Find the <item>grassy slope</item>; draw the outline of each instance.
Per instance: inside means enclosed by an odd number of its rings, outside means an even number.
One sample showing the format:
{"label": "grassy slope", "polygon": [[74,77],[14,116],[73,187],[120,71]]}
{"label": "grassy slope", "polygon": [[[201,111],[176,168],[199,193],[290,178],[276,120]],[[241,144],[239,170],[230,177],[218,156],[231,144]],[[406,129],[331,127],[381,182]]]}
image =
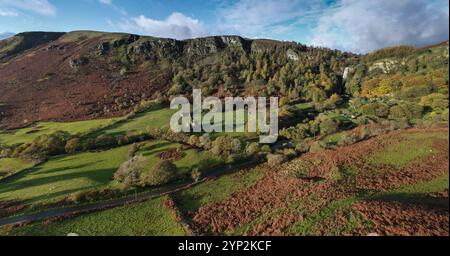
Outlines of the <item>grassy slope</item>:
{"label": "grassy slope", "polygon": [[[181,144],[171,142],[162,140],[158,140],[154,141],[146,142],[140,149],[137,153],[137,155],[142,155],[147,159],[145,169],[150,170],[154,165],[160,161],[159,154],[167,150],[172,149],[177,149]],[[183,156],[181,159],[174,161],[179,170],[178,175],[182,175],[187,173],[194,167],[198,165],[202,161],[208,159],[219,161],[220,160],[210,152],[206,151],[198,151],[194,149],[189,149],[187,150],[183,150]]]}
{"label": "grassy slope", "polygon": [[[184,234],[181,228],[173,227],[174,221],[169,217],[172,213],[167,212],[161,205],[162,200],[157,204],[154,200],[147,202],[86,215],[74,219],[48,225],[38,224],[16,229],[12,231],[0,230],[0,234],[9,235],[25,234],[38,235],[46,235],[51,234],[62,235],[72,232],[89,235],[140,235],[144,234],[157,235]],[[176,193],[174,197],[178,207],[184,212],[193,211],[206,204],[220,201],[254,183],[262,177],[263,169],[255,168],[249,171],[222,176],[214,180],[210,180],[187,190]],[[355,196],[334,202],[314,213],[305,214],[305,219],[292,225],[286,232],[293,235],[314,235],[323,227],[329,225],[333,228],[332,233],[336,235],[343,234],[349,234],[356,228],[370,224],[352,212],[351,207],[354,203],[368,198]],[[424,196],[429,193],[442,191],[449,188],[448,175],[433,180],[401,188],[376,195],[369,199],[380,199],[403,200],[422,203],[425,201],[416,201],[418,195]],[[443,133],[416,133],[403,135],[415,142],[408,150],[415,150],[422,147],[428,147],[418,138],[446,138]],[[234,234],[242,234],[249,228],[267,219],[278,215],[287,209],[282,208],[272,212],[264,213],[248,225],[235,230]],[[302,204],[302,198],[287,207],[292,210],[303,211]],[[346,217],[342,225],[336,226],[334,221],[338,213],[343,213]],[[390,151],[390,146],[380,151],[380,154],[386,151],[396,155],[396,151]],[[148,223],[147,218],[151,219],[153,225],[147,227]],[[381,156],[378,160],[381,162],[388,158]],[[149,205],[158,205],[156,210]],[[413,162],[422,156],[409,160]],[[141,220],[141,215],[148,217]],[[149,151],[144,147],[143,152]],[[147,213],[150,208],[154,210]],[[310,195],[311,199],[316,195]]]}
{"label": "grassy slope", "polygon": [[210,180],[187,190],[181,191],[174,195],[178,207],[185,212],[190,211],[195,211],[203,205],[220,201],[232,194],[253,184],[263,176],[263,169],[255,168],[248,171],[235,173],[233,174],[222,176],[214,180]]}
{"label": "grassy slope", "polygon": [[56,157],[43,164],[32,168],[22,173],[15,179],[0,186],[0,200],[18,199],[25,200],[30,200],[30,202],[49,202],[74,192],[103,187],[111,185],[111,177],[120,164],[124,162],[127,158],[128,146],[125,146],[102,152],[83,153],[72,155]]}
{"label": "grassy slope", "polygon": [[135,235],[142,236],[163,235],[167,236],[172,235],[186,235],[186,232],[181,225],[176,222],[174,213],[163,205],[166,197],[162,197],[137,204],[129,205],[112,209],[85,215],[72,219],[49,225],[42,223],[38,223],[18,229],[10,230],[0,229],[0,235],[40,235],[47,236],[51,235],[62,236],[66,235],[70,233],[75,233],[84,236],[128,236]]}
{"label": "grassy slope", "polygon": [[34,165],[31,163],[20,159],[14,158],[3,158],[1,159],[0,160],[0,178],[7,175],[32,167]]}
{"label": "grassy slope", "polygon": [[[353,214],[351,206],[359,200],[389,200],[413,203],[438,205],[448,207],[448,199],[443,199],[429,198],[428,193],[439,192],[449,189],[449,176],[447,174],[433,180],[402,187],[394,190],[377,194],[368,198],[364,196],[351,197],[338,201],[332,203],[318,212],[307,217],[304,221],[295,223],[287,233],[294,235],[316,235],[319,228],[326,224],[341,211],[345,212],[346,218],[340,227],[336,229],[334,235],[349,234],[355,229],[363,225],[371,225],[366,221]],[[448,133],[436,132],[434,133],[405,133],[401,135],[406,139],[398,143],[391,144],[373,155],[369,156],[367,160],[374,164],[389,165],[395,168],[401,168],[414,163],[431,154],[435,150],[432,145],[433,139],[444,139],[448,140]]]}
{"label": "grassy slope", "polygon": [[136,116],[125,122],[121,122],[101,130],[93,134],[94,137],[101,134],[112,135],[125,134],[123,133],[131,132],[131,133],[148,131],[148,129],[163,128],[168,128],[170,124],[170,120],[172,115],[176,111],[166,108],[164,109],[137,114]]}
{"label": "grassy slope", "polygon": [[[166,197],[161,197],[149,201],[89,214],[56,223],[48,224],[40,222],[27,226],[10,230],[4,228],[0,228],[0,235],[35,235],[39,236],[52,235],[66,235],[70,233],[76,233],[82,235],[187,235],[187,233],[180,224],[176,223],[174,213],[170,211],[163,206]],[[220,201],[233,193],[251,185],[262,177],[263,173],[262,169],[256,168],[245,172],[236,173],[219,177],[215,180],[211,180],[184,191],[179,192],[174,195],[176,201],[180,201],[177,206],[184,211],[191,210],[195,210],[208,203]]]}
{"label": "grassy slope", "polygon": [[95,129],[102,127],[107,126],[112,123],[116,119],[97,119],[99,120],[94,120],[74,122],[46,122],[38,123],[30,127],[25,128],[13,131],[14,132],[0,132],[0,144],[12,145],[31,142],[38,137],[45,134],[51,134],[57,131],[64,131],[74,135],[75,134],[83,134]]}
{"label": "grassy slope", "polygon": [[[84,153],[57,157],[51,159],[45,163],[30,169],[21,174],[15,179],[0,186],[0,200],[10,200],[14,199],[27,200],[32,203],[39,202],[50,202],[75,192],[92,189],[96,189],[115,185],[111,178],[117,169],[127,158],[129,146],[125,146],[105,151]],[[145,169],[150,170],[159,160],[159,154],[164,151],[170,149],[176,149],[180,144],[164,141],[151,141],[145,143],[143,147],[139,150],[137,154],[144,156],[147,160]],[[193,149],[185,150],[182,159],[175,161],[175,163],[179,169],[178,175],[186,174],[203,160],[208,159],[215,159],[212,153],[204,151],[197,151]],[[7,160],[0,160],[1,163]]]}
{"label": "grassy slope", "polygon": [[414,161],[419,160],[424,157],[431,155],[433,152],[433,139],[439,138],[448,140],[448,133],[407,133],[403,135],[404,140],[399,143],[395,144],[388,145],[385,149],[374,154],[368,157],[367,161],[375,165],[380,164],[386,164],[392,166],[396,168],[400,168],[412,163]]}

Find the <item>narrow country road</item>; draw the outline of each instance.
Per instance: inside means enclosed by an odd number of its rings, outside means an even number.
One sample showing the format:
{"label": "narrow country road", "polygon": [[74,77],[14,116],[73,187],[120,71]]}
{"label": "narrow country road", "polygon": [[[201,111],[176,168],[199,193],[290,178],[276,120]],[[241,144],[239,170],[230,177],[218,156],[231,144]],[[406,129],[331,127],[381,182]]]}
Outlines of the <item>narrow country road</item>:
{"label": "narrow country road", "polygon": [[86,204],[82,205],[50,210],[29,214],[0,219],[0,226],[14,224],[26,221],[30,221],[34,222],[68,214],[79,214],[122,206],[128,204],[140,202],[184,190],[203,182],[210,178],[231,173],[239,169],[252,167],[260,162],[254,158],[252,161],[237,164],[224,166],[215,168],[210,171],[200,180],[196,182],[194,181],[187,181],[163,187],[150,191],[106,201],[102,201],[90,204]]}

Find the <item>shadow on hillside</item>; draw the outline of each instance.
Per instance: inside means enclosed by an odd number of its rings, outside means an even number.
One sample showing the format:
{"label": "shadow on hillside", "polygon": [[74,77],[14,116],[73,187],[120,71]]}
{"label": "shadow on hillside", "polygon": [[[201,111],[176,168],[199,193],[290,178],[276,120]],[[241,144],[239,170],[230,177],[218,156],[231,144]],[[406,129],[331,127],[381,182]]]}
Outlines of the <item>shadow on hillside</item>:
{"label": "shadow on hillside", "polygon": [[449,197],[432,197],[426,194],[416,193],[410,194],[412,193],[394,193],[387,195],[381,195],[376,197],[370,200],[377,201],[406,203],[422,205],[426,205],[435,207],[439,207],[449,209]]}
{"label": "shadow on hillside", "polygon": [[111,179],[113,174],[116,169],[114,168],[110,168],[106,169],[96,169],[88,171],[84,171],[77,173],[70,173],[58,175],[47,177],[37,178],[30,180],[26,180],[22,181],[18,180],[8,183],[2,185],[0,189],[0,193],[5,193],[18,190],[31,188],[50,184],[61,181],[65,181],[73,179],[87,178],[96,183],[103,184],[108,183]]}

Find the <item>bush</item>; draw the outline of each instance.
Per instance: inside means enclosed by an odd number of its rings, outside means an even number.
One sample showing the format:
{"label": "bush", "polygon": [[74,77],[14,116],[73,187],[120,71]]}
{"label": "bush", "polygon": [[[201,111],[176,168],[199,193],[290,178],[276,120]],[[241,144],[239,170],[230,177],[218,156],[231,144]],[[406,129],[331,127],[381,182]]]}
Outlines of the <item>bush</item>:
{"label": "bush", "polygon": [[334,133],[338,131],[339,125],[336,121],[330,118],[326,118],[326,119],[320,122],[320,130],[321,134],[326,135]]}
{"label": "bush", "polygon": [[133,143],[128,152],[128,158],[133,158],[138,150],[139,150],[140,146],[140,145],[141,144]]}
{"label": "bush", "polygon": [[281,154],[267,154],[267,161],[268,165],[272,167],[276,167],[287,161],[288,159],[287,157]]}
{"label": "bush", "polygon": [[345,134],[338,140],[337,145],[340,146],[347,146],[352,145],[358,141],[358,138],[356,136],[349,134]]}
{"label": "bush", "polygon": [[283,155],[284,155],[288,158],[293,158],[297,156],[297,153],[295,149],[291,148],[287,148],[283,149]]}
{"label": "bush", "polygon": [[57,155],[66,153],[65,147],[69,134],[64,132],[57,132],[50,135],[44,135],[40,136],[34,140],[31,144],[23,146],[24,147],[19,147],[20,153],[21,156],[33,159],[41,159],[45,158],[49,156]]}
{"label": "bush", "polygon": [[189,138],[188,143],[189,145],[194,146],[198,146],[200,143],[199,137],[198,137],[195,135],[191,135]]}
{"label": "bush", "polygon": [[117,143],[116,139],[112,136],[106,135],[100,135],[95,139],[94,146],[95,144],[94,148],[106,148],[111,147],[116,145]]}
{"label": "bush", "polygon": [[124,184],[128,186],[134,186],[138,184],[140,180],[140,171],[141,171],[143,167],[145,162],[145,158],[141,156],[137,156],[128,160],[120,166],[118,170],[114,173],[113,179]]}
{"label": "bush", "polygon": [[436,89],[434,85],[430,83],[426,84],[418,85],[403,87],[400,92],[399,97],[401,99],[407,99],[405,100],[419,98],[430,94],[436,91]]}
{"label": "bush", "polygon": [[259,144],[255,142],[253,143],[249,143],[246,147],[245,151],[247,156],[252,156],[258,154],[260,151],[261,150]]}
{"label": "bush", "polygon": [[200,179],[202,174],[199,170],[199,168],[194,168],[191,172],[190,174],[193,181],[194,180],[196,182],[198,182]]}
{"label": "bush", "polygon": [[143,175],[141,182],[142,187],[143,186],[159,186],[164,185],[174,180],[177,169],[176,165],[171,161],[167,160],[165,160],[156,164],[150,171]]}
{"label": "bush", "polygon": [[80,139],[78,138],[72,138],[66,142],[65,149],[66,153],[70,154],[73,153],[77,152],[77,151],[81,150],[81,146]]}
{"label": "bush", "polygon": [[375,116],[383,118],[387,117],[389,114],[389,108],[387,105],[379,103],[370,103],[363,105],[360,110],[362,114],[370,116]]}
{"label": "bush", "polygon": [[404,103],[391,107],[390,110],[389,118],[396,119],[406,118],[409,119],[419,118],[422,117],[423,109],[423,107],[417,104],[413,103]]}
{"label": "bush", "polygon": [[446,110],[449,106],[449,102],[448,95],[446,95],[438,93],[434,93],[429,95],[422,97],[420,101],[420,105],[431,108],[432,110],[441,111]]}
{"label": "bush", "polygon": [[320,151],[324,149],[324,145],[322,145],[319,141],[315,141],[315,142],[311,144],[310,148],[310,152],[313,153],[319,152]]}
{"label": "bush", "polygon": [[270,147],[271,146],[265,145],[264,144],[261,148],[261,152],[267,153],[271,153],[272,151]]}
{"label": "bush", "polygon": [[211,140],[209,134],[205,134],[199,137],[199,146],[207,150],[210,149],[211,149],[212,145]]}
{"label": "bush", "polygon": [[152,111],[157,110],[162,108],[162,106],[160,100],[155,100],[147,101],[149,100],[143,100],[137,105],[135,107],[133,112],[135,113],[139,113],[148,111]]}
{"label": "bush", "polygon": [[296,141],[300,141],[304,139],[309,136],[309,126],[306,124],[298,124],[298,125],[294,127],[290,127],[286,129],[281,130],[280,135],[288,139]]}
{"label": "bush", "polygon": [[298,153],[305,153],[309,152],[310,148],[309,144],[306,142],[301,142],[296,144],[295,149]]}
{"label": "bush", "polygon": [[241,143],[239,139],[234,138],[226,136],[220,136],[212,143],[212,147],[211,151],[215,154],[219,156],[222,156],[227,157],[231,155],[239,153],[241,150]]}

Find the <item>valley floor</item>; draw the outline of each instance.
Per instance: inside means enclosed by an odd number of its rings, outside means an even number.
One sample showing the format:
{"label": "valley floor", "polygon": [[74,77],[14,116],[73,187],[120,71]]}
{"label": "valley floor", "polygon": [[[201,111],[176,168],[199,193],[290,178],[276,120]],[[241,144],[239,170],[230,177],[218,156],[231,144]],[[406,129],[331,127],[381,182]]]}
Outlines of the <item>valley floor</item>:
{"label": "valley floor", "polygon": [[381,135],[354,145],[305,154],[274,169],[264,164],[208,180],[193,187],[165,196],[134,204],[82,215],[65,216],[35,223],[14,225],[0,228],[0,235],[65,235],[72,233],[83,235],[358,235],[449,235],[449,203],[448,198],[449,176],[449,144],[448,129],[422,130],[413,129],[406,131],[399,131]]}

